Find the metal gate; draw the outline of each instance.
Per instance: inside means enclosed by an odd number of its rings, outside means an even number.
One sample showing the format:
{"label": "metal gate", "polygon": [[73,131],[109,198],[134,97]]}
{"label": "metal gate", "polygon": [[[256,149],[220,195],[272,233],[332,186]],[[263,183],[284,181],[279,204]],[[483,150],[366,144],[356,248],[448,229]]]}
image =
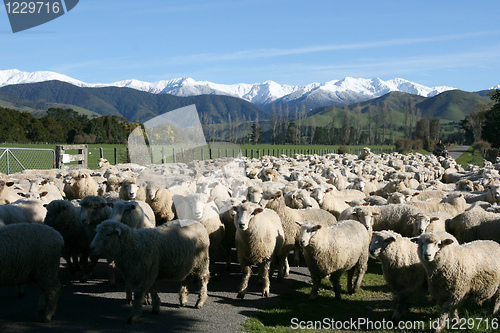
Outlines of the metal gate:
{"label": "metal gate", "polygon": [[52,149],[41,149],[19,148],[8,148],[0,147],[0,172],[7,174],[10,174],[29,169],[51,169],[55,167],[55,151]]}

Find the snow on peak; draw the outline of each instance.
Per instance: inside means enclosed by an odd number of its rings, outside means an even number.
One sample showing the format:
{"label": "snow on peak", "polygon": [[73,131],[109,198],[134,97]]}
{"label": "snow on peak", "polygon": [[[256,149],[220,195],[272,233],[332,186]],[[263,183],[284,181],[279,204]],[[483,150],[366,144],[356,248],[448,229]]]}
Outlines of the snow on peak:
{"label": "snow on peak", "polygon": [[170,94],[178,96],[192,96],[206,94],[226,95],[241,98],[258,105],[268,105],[280,99],[284,101],[290,101],[309,98],[320,100],[324,103],[332,102],[339,103],[339,98],[350,101],[362,99],[366,100],[379,97],[393,91],[397,91],[429,97],[454,88],[444,86],[438,87],[428,87],[400,78],[384,81],[379,78],[368,79],[347,77],[340,80],[334,80],[321,83],[313,83],[303,86],[283,85],[270,80],[260,83],[248,84],[244,83],[234,84],[220,84],[207,81],[197,81],[191,78],[178,78],[153,82],[148,82],[132,79],[108,83],[86,83],[62,74],[47,71],[23,72],[16,69],[0,71],[0,86],[58,80],[66,82],[82,87],[104,87],[108,86],[127,87],[156,94]]}

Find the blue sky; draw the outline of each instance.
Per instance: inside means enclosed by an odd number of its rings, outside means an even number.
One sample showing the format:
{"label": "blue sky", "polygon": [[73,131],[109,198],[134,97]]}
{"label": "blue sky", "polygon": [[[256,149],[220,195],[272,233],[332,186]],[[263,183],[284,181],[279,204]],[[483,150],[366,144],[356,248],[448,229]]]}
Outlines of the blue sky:
{"label": "blue sky", "polygon": [[74,9],[61,17],[45,24],[26,31],[12,34],[4,6],[0,10],[0,69],[17,69],[29,72],[43,70],[55,71],[89,83],[106,83],[133,78],[144,81],[154,81],[185,77],[225,84],[262,82],[272,80],[282,84],[303,85],[310,83],[341,79],[345,77],[390,79],[399,77],[428,86],[449,86],[468,91],[482,90],[500,84],[500,33],[498,0],[486,1],[449,1],[439,0],[399,1],[373,0],[367,1],[327,0],[186,0],[179,1],[159,0],[81,0]]}

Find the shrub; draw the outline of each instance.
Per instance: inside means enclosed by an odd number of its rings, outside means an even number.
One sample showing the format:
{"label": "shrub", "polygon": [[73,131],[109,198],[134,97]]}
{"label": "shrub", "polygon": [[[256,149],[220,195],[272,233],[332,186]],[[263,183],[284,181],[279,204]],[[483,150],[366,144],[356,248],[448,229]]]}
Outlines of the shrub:
{"label": "shrub", "polygon": [[338,150],[338,154],[344,154],[348,153],[348,150],[346,146],[342,145],[343,146],[339,146]]}
{"label": "shrub", "polygon": [[472,146],[474,150],[474,152],[479,152],[484,158],[485,156],[485,151],[492,148],[490,147],[492,147],[490,143],[486,141],[483,140],[479,140],[474,143],[473,144]]}

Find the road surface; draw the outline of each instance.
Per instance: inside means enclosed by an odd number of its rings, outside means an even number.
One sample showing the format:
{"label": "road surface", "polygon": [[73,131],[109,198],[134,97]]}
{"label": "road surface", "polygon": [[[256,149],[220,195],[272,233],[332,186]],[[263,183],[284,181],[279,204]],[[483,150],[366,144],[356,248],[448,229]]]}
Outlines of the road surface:
{"label": "road surface", "polygon": [[458,146],[448,150],[449,156],[453,158],[453,159],[457,159],[460,155],[469,149],[469,146]]}

